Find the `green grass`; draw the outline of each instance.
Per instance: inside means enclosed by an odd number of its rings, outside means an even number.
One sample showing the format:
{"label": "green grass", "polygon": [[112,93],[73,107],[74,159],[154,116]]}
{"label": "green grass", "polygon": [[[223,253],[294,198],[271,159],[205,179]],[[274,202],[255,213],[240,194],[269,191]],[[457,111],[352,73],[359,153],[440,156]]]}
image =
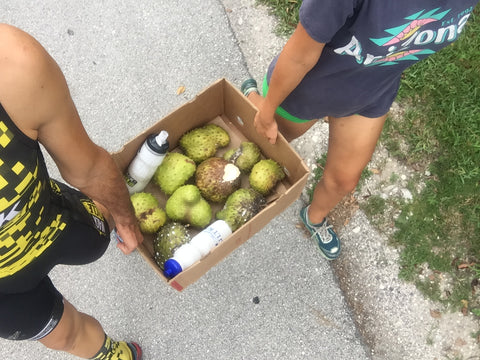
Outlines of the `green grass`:
{"label": "green grass", "polygon": [[270,7],[272,13],[279,19],[279,23],[277,27],[276,31],[278,35],[288,35],[292,33],[296,26],[298,22],[298,11],[302,1],[300,0],[257,0],[258,3],[266,5]]}
{"label": "green grass", "polygon": [[[395,224],[397,229],[391,242],[401,249],[401,277],[416,284],[425,295],[455,309],[462,308],[462,300],[467,300],[472,313],[480,317],[480,295],[472,290],[472,284],[480,279],[480,95],[480,37],[480,10],[477,6],[459,40],[436,54],[408,69],[403,76],[398,101],[406,110],[402,121],[387,120],[381,141],[388,148],[391,155],[411,166],[421,169],[428,169],[431,174],[425,181],[425,186],[420,194],[415,193],[413,202],[400,204],[401,214]],[[257,0],[269,6],[280,21],[277,31],[285,35],[290,35],[298,21],[298,11],[301,1],[291,0]],[[451,279],[452,287],[447,295],[441,293],[439,280],[423,281],[420,276],[424,263],[437,274],[447,274]],[[381,199],[373,198],[371,204],[366,204],[372,216],[377,215],[385,206]],[[322,170],[321,165],[316,171],[315,176],[318,180]],[[407,151],[400,145],[400,141],[407,144]],[[476,264],[472,266],[458,268],[462,264]],[[319,164],[324,163],[324,158],[319,160]]]}
{"label": "green grass", "polygon": [[479,305],[478,293],[475,300],[468,289],[471,282],[478,275],[469,268],[458,270],[457,266],[463,263],[480,263],[480,74],[477,70],[480,66],[480,41],[476,35],[480,29],[479,12],[471,18],[460,39],[440,52],[407,70],[404,75],[398,100],[412,109],[406,113],[402,123],[388,124],[383,137],[401,136],[408,144],[408,155],[403,153],[404,158],[411,162],[428,163],[432,177],[427,181],[424,191],[403,209],[403,214],[414,214],[408,217],[400,216],[393,241],[402,247],[400,276],[408,280],[417,281],[419,264],[427,263],[432,270],[449,273],[455,285],[449,296],[454,307],[459,308],[461,297]]}

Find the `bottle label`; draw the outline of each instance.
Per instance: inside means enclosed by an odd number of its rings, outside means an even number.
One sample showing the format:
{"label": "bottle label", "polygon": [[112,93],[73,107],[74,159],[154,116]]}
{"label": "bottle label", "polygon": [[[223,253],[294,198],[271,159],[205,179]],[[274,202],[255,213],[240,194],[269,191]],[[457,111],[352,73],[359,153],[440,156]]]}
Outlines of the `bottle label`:
{"label": "bottle label", "polygon": [[137,181],[128,173],[127,172],[124,176],[125,181],[128,186],[132,187],[136,185],[137,183]]}
{"label": "bottle label", "polygon": [[222,233],[212,226],[210,226],[204,230],[214,241],[215,245],[218,245],[223,239]]}

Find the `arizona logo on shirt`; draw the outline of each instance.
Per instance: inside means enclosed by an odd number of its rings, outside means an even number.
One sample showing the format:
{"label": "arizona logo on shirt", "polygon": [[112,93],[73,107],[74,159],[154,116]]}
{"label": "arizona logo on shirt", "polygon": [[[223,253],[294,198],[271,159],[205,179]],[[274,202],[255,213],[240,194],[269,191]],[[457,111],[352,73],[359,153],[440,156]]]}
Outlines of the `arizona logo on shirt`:
{"label": "arizona logo on shirt", "polygon": [[[370,41],[380,47],[387,48],[387,55],[362,54],[362,45],[356,37],[352,36],[351,41],[343,47],[337,48],[334,50],[336,54],[354,56],[357,62],[366,66],[372,66],[376,65],[383,66],[395,65],[402,61],[410,60],[415,61],[421,60],[419,56],[424,55],[428,56],[434,53],[442,47],[456,40],[464,27],[474,8],[471,7],[450,18],[446,17],[451,11],[451,9],[443,11],[439,8],[434,9],[430,11],[423,10],[404,18],[407,22],[395,27],[383,30],[390,35],[382,38],[370,38]],[[432,28],[432,23],[438,23],[438,28]],[[430,25],[428,29],[424,29],[426,25]]]}

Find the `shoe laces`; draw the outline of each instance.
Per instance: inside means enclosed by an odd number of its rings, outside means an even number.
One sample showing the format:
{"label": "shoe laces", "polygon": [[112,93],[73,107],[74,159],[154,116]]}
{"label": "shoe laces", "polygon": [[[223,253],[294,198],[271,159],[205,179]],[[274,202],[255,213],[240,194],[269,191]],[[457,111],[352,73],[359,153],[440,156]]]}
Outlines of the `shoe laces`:
{"label": "shoe laces", "polygon": [[322,225],[318,226],[311,226],[312,229],[314,229],[314,234],[313,232],[312,237],[316,236],[318,234],[322,243],[326,244],[330,243],[333,239],[333,237],[329,230],[334,226],[328,224],[326,220]]}

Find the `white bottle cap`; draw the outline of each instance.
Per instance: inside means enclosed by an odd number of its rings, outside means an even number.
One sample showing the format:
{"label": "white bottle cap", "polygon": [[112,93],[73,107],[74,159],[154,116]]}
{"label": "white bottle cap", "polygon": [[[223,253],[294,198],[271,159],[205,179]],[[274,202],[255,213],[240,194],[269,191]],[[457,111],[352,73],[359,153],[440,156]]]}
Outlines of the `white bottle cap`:
{"label": "white bottle cap", "polygon": [[164,130],[163,130],[156,136],[155,140],[159,146],[160,146],[165,143],[168,137],[168,132]]}

